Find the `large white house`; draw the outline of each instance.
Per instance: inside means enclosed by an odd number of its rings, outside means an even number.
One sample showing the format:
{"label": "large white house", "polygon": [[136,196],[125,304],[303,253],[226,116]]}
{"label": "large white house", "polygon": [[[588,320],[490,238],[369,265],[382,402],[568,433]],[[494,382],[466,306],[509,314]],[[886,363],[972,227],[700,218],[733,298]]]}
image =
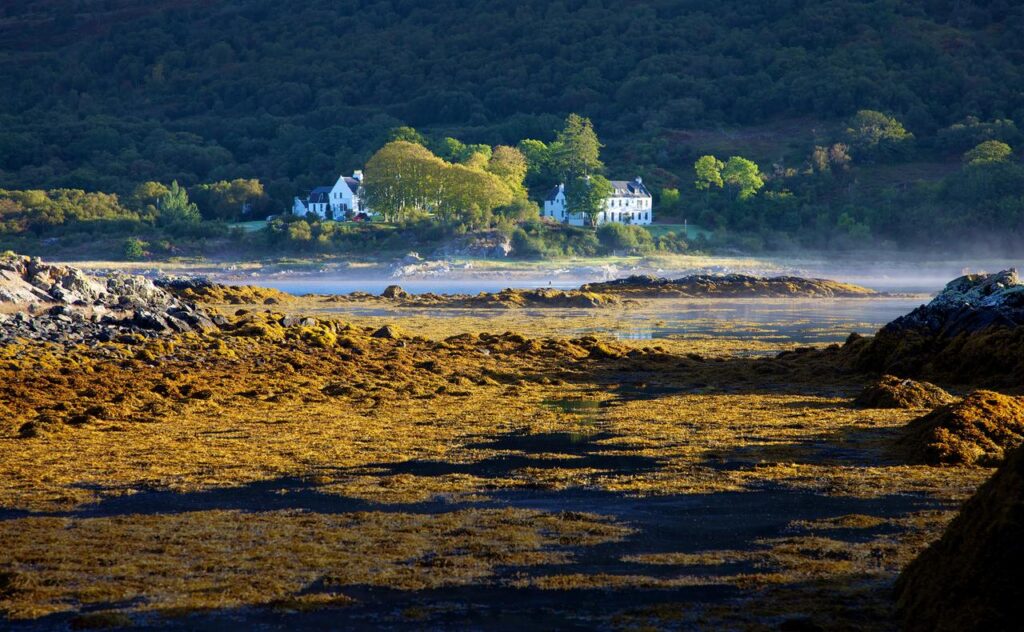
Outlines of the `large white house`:
{"label": "large white house", "polygon": [[292,213],[301,216],[312,213],[324,219],[340,220],[353,217],[361,213],[368,213],[364,203],[363,176],[362,171],[355,171],[351,177],[342,175],[332,187],[318,187],[312,190],[305,199],[298,197],[294,199]]}
{"label": "large white house", "polygon": [[[595,222],[599,225],[610,222],[646,225],[651,224],[653,219],[652,196],[643,183],[640,176],[631,181],[610,181],[614,192],[605,202],[605,210],[598,214]],[[588,219],[584,213],[571,211],[568,207],[564,184],[559,184],[545,198],[542,216],[552,218],[557,221],[577,226],[588,225]]]}

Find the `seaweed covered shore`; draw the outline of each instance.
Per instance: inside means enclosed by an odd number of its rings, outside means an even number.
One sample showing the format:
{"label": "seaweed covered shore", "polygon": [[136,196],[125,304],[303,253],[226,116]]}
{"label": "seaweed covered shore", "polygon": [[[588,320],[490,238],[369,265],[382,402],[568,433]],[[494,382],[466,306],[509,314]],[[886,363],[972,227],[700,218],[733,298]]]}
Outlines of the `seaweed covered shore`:
{"label": "seaweed covered shore", "polygon": [[[533,335],[526,317],[519,331],[477,332],[433,336],[406,332],[400,317],[384,326],[348,322],[343,314],[294,314],[289,296],[262,289],[214,287],[147,288],[168,305],[186,305],[210,325],[178,332],[170,326],[78,345],[14,334],[0,346],[0,618],[13,627],[216,627],[226,625],[440,627],[505,627],[528,619],[547,627],[894,630],[901,624],[892,592],[898,574],[943,533],[957,509],[1015,447],[1012,433],[956,422],[921,422],[934,404],[953,405],[965,421],[987,414],[976,371],[923,387],[904,374],[878,382],[878,372],[858,364],[870,337],[815,348],[780,345],[775,355],[749,358],[714,340],[616,340],[603,336]],[[978,441],[984,459],[922,461],[911,448],[919,436],[923,446],[941,439],[972,455],[967,439]],[[854,402],[867,384],[891,394]],[[19,318],[52,318],[47,308]],[[899,603],[927,601],[918,594]]]}

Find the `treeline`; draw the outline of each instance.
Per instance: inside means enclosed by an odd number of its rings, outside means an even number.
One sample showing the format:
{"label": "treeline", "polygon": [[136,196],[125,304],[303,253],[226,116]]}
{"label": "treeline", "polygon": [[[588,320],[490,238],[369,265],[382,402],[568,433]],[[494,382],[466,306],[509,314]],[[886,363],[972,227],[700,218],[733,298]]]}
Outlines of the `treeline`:
{"label": "treeline", "polygon": [[801,154],[764,165],[742,156],[701,155],[681,174],[693,177],[676,187],[663,187],[659,193],[659,217],[687,220],[713,232],[712,244],[735,246],[750,251],[808,248],[925,247],[941,246],[978,252],[981,247],[1009,251],[1024,238],[1024,168],[1015,149],[1024,139],[1014,122],[1008,119],[985,121],[972,117],[927,136],[914,136],[896,117],[865,109],[850,118],[822,143],[806,146]]}
{"label": "treeline", "polygon": [[766,4],[726,0],[643,0],[626,4],[609,0],[496,0],[485,2],[442,0],[425,5],[408,0],[238,0],[228,3],[182,1],[137,3],[128,11],[118,2],[43,3],[18,0],[0,7],[0,187],[108,191],[127,196],[137,183],[149,180],[186,185],[258,176],[276,207],[284,208],[296,192],[308,190],[362,164],[385,142],[389,130],[404,125],[493,145],[514,145],[522,138],[550,139],[567,113],[575,111],[593,120],[610,146],[611,170],[675,168],[671,130],[758,124],[781,117],[836,121],[864,108],[894,113],[921,137],[968,117],[1024,120],[1021,59],[1024,36],[1024,8],[1016,2],[969,0],[783,0]]}

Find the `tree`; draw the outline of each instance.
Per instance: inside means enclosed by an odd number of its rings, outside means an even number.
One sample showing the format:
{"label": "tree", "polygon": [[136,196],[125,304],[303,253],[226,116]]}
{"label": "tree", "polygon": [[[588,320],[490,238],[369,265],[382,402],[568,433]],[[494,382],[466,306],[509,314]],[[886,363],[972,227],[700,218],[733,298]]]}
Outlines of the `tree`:
{"label": "tree", "polygon": [[159,221],[164,224],[191,223],[198,223],[201,218],[197,205],[189,201],[188,193],[184,188],[179,186],[178,182],[174,181],[166,194],[159,198],[157,205]]}
{"label": "tree", "polygon": [[619,224],[621,223],[609,222],[597,228],[596,235],[601,245],[610,251],[648,252],[654,248],[653,239],[648,231],[640,226]]}
{"label": "tree", "polygon": [[755,195],[765,184],[759,168],[757,164],[743,157],[733,156],[725,165],[720,174],[724,183],[736,189],[738,199],[745,200]]}
{"label": "tree", "polygon": [[676,209],[680,206],[681,198],[680,191],[676,188],[662,188],[660,192],[660,205],[664,210],[671,211]]}
{"label": "tree", "polygon": [[553,162],[556,173],[566,181],[603,171],[604,166],[600,159],[601,146],[590,119],[571,113],[566,120],[565,127],[558,133],[553,151]]}
{"label": "tree", "polygon": [[694,167],[696,176],[695,185],[698,190],[708,191],[713,187],[722,188],[724,184],[722,176],[722,171],[725,166],[723,162],[712,155],[706,155],[701,157],[695,162]]}
{"label": "tree", "polygon": [[233,220],[243,215],[246,210],[255,211],[267,200],[262,183],[256,179],[236,179],[231,181],[222,181],[210,184],[202,184],[193,188],[191,197],[195,200],[201,211],[204,218],[208,219]]}
{"label": "tree", "polygon": [[551,148],[543,142],[535,139],[524,139],[518,143],[517,148],[525,157],[527,166],[526,183],[528,188],[539,187],[550,187],[557,181],[558,177],[553,170],[553,158]]}
{"label": "tree", "polygon": [[605,210],[606,201],[612,194],[614,190],[610,182],[602,176],[598,175],[582,176],[570,181],[566,188],[566,197],[569,213],[579,213],[585,215],[590,225],[595,225],[599,214]]}
{"label": "tree", "polygon": [[133,261],[142,260],[146,254],[145,248],[149,244],[135,237],[129,237],[122,243],[122,252],[123,256],[126,260]]}
{"label": "tree", "polygon": [[890,159],[903,154],[909,149],[913,137],[897,119],[877,111],[869,110],[860,110],[850,121],[846,134],[856,155],[872,158],[883,158]]}
{"label": "tree", "polygon": [[310,241],[312,238],[312,232],[310,224],[305,220],[299,220],[288,224],[288,235],[290,240],[295,241]]}
{"label": "tree", "polygon": [[524,184],[528,169],[527,159],[520,150],[509,146],[496,146],[485,169],[501,179],[512,192],[514,197],[526,198],[527,193]]}
{"label": "tree", "polygon": [[1006,162],[1011,158],[1013,150],[1009,145],[1003,142],[994,140],[990,140],[981,143],[963,155],[964,162],[972,166],[1002,162]]}
{"label": "tree", "polygon": [[386,221],[398,221],[406,218],[415,210],[432,210],[442,190],[441,175],[447,163],[434,155],[425,146],[402,140],[390,142],[375,153],[366,164],[364,182],[367,205],[383,216]]}
{"label": "tree", "polygon": [[141,210],[147,205],[156,205],[159,199],[171,192],[166,186],[159,182],[149,181],[140,184],[136,186],[130,198],[132,205],[137,209]]}
{"label": "tree", "polygon": [[401,126],[391,130],[388,135],[388,142],[400,141],[404,141],[421,145],[425,147],[427,143],[425,137],[415,129],[409,126]]}

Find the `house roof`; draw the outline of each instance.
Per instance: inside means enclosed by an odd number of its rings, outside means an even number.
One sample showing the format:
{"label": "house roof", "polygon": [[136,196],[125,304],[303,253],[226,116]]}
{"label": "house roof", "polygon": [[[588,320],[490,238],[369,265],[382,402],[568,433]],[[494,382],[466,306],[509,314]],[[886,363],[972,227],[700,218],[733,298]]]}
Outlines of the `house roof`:
{"label": "house roof", "polygon": [[615,191],[613,196],[618,197],[643,198],[652,197],[650,193],[642,183],[635,180],[630,181],[612,181],[610,182]]}
{"label": "house roof", "polygon": [[560,184],[554,187],[544,199],[544,201],[554,201],[562,188]]}
{"label": "house roof", "polygon": [[310,192],[308,200],[313,203],[329,202],[329,195],[332,187],[317,187]]}
{"label": "house roof", "polygon": [[349,188],[353,193],[357,193],[359,189],[362,185],[360,181],[352,177],[344,177],[345,182]]}

